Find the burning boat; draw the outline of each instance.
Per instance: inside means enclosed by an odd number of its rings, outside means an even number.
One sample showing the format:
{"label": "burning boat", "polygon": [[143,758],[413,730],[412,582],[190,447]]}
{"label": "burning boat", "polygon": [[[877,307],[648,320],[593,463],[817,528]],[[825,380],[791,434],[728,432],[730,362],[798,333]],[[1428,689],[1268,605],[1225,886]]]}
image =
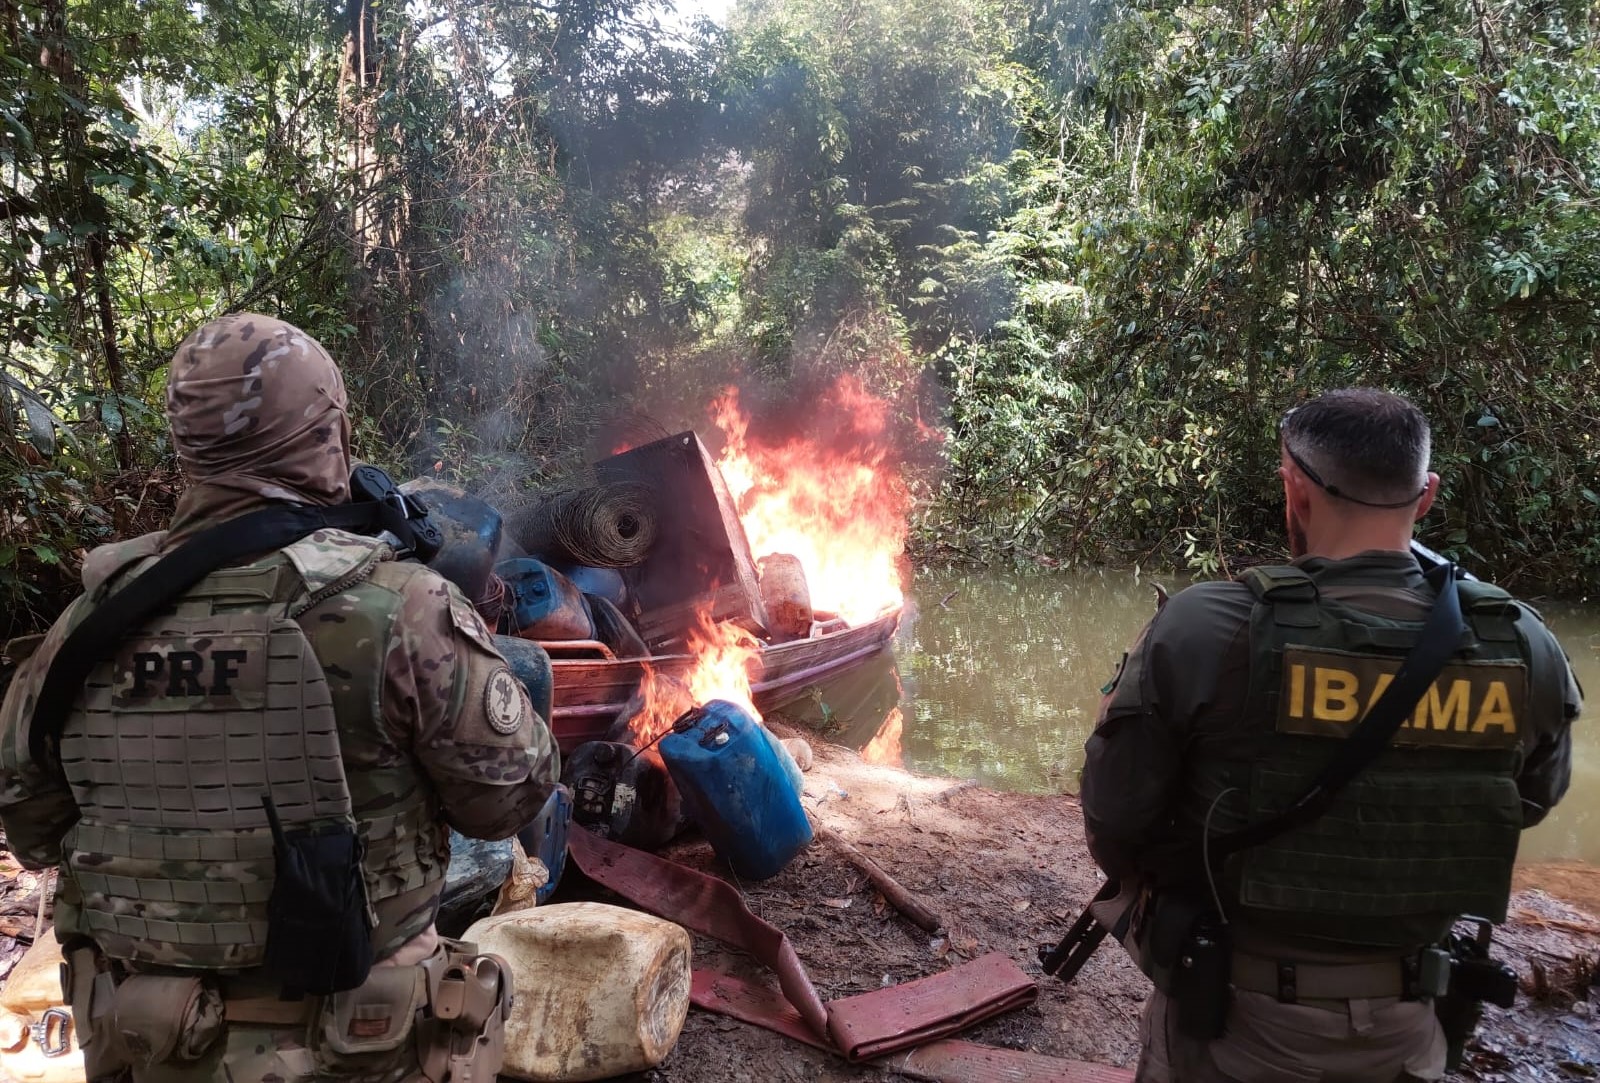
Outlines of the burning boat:
{"label": "burning boat", "polygon": [[[578,744],[611,736],[616,720],[624,715],[638,691],[653,674],[688,682],[703,658],[687,646],[643,659],[617,659],[601,643],[542,642],[550,656],[554,675],[553,731],[564,752]],[[901,612],[898,605],[862,625],[832,624],[815,637],[776,644],[757,643],[749,657],[751,703],[764,714],[805,693],[815,685],[842,674],[885,649],[897,630]]]}
{"label": "burning boat", "polygon": [[[653,851],[695,826],[741,880],[765,878],[785,866],[813,836],[799,797],[812,752],[803,740],[780,740],[763,724],[765,713],[883,655],[899,624],[903,602],[898,561],[905,541],[907,499],[887,441],[870,439],[887,412],[850,381],[832,388],[843,422],[815,434],[752,438],[733,391],[719,399],[712,414],[723,437],[715,458],[692,430],[618,448],[595,464],[583,485],[542,496],[505,514],[446,486],[417,481],[406,486],[426,501],[448,538],[436,561],[498,629],[497,643],[560,744],[572,822],[610,841]],[[477,906],[463,864],[455,910]],[[545,861],[554,886],[561,856]],[[483,847],[462,840],[462,851],[483,857]]]}
{"label": "burning boat", "polygon": [[758,717],[883,652],[898,628],[902,604],[898,561],[905,538],[906,498],[882,435],[887,407],[847,377],[826,393],[834,415],[850,418],[848,437],[755,439],[732,388],[712,405],[723,448],[715,458],[692,431],[617,450],[593,465],[593,484],[544,496],[505,515],[503,540],[498,512],[429,482],[419,488],[453,541],[442,558],[456,565],[453,578],[505,634],[536,642],[550,658],[548,717],[563,753],[601,739],[642,747],[663,733],[682,710],[720,698],[741,704]]}

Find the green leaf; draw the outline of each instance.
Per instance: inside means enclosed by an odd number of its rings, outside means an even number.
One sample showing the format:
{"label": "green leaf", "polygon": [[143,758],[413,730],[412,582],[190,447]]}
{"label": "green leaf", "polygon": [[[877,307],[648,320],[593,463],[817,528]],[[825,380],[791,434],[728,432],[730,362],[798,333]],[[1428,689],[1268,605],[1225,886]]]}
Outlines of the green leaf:
{"label": "green leaf", "polygon": [[16,378],[6,373],[0,373],[0,385],[9,388],[12,395],[21,403],[28,425],[30,442],[42,455],[53,456],[58,448],[55,437],[58,430],[76,450],[80,450],[75,439],[49,407],[33,390]]}
{"label": "green leaf", "polygon": [[123,431],[125,424],[123,412],[115,396],[109,396],[101,401],[99,408],[100,417],[109,432],[117,435]]}

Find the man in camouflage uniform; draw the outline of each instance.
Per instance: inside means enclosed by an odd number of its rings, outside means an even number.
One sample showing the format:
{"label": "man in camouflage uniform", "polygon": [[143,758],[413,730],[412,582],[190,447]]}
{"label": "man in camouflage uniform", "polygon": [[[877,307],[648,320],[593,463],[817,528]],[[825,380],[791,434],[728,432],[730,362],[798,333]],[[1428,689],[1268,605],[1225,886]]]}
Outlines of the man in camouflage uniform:
{"label": "man in camouflage uniform", "polygon": [[[1540,821],[1569,786],[1571,722],[1581,709],[1580,693],[1562,650],[1535,611],[1485,583],[1462,583],[1459,592],[1470,635],[1385,751],[1350,783],[1321,818],[1226,859],[1209,878],[1201,842],[1272,816],[1295,800],[1386,687],[1436,598],[1409,549],[1412,526],[1434,502],[1439,477],[1427,470],[1430,434],[1421,412],[1404,399],[1371,389],[1330,392],[1287,414],[1281,429],[1281,467],[1293,564],[1249,571],[1233,581],[1197,584],[1172,597],[1143,630],[1107,688],[1096,730],[1087,743],[1081,795],[1091,853],[1139,904],[1134,950],[1157,984],[1143,1019],[1139,1081],[1381,1081],[1441,1078],[1447,1043],[1413,966],[1463,912],[1503,921],[1519,831]],[[1198,952],[1163,946],[1158,929],[1187,928],[1151,915],[1216,911],[1225,919],[1232,998],[1221,1037],[1209,1040],[1178,1029],[1178,1005],[1161,980]]]}
{"label": "man in camouflage uniform", "polygon": [[[29,750],[30,719],[45,672],[66,635],[102,600],[182,542],[217,524],[276,503],[325,506],[346,503],[351,466],[345,390],[337,366],[316,340],[282,321],[248,313],[214,320],[183,341],[171,365],[166,399],[175,450],[189,482],[169,529],[92,551],[83,568],[84,591],[19,669],[0,710],[0,819],[18,859],[29,868],[60,867],[55,926],[70,960],[74,1013],[91,1071],[146,1080],[412,1079],[440,1061],[423,1032],[424,963],[442,957],[434,922],[449,858],[448,826],[477,839],[507,838],[535,817],[558,778],[558,757],[550,733],[492,643],[491,633],[456,588],[423,565],[402,562],[379,540],[329,529],[210,576],[142,628],[129,630],[122,651],[100,663],[63,727],[59,764],[34,763]],[[262,970],[273,845],[259,803],[269,791],[288,821],[326,819],[354,825],[365,846],[362,864],[376,963],[366,987],[349,994],[284,1001]],[[164,994],[125,996],[145,978],[180,980],[141,988],[179,991],[167,1018],[141,1019]]]}

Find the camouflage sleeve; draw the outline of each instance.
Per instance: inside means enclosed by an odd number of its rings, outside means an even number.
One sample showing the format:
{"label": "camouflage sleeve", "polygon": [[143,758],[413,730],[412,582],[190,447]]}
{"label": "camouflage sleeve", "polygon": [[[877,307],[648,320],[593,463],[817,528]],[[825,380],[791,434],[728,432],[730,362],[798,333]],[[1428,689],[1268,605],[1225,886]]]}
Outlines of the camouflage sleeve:
{"label": "camouflage sleeve", "polygon": [[30,722],[34,704],[51,660],[85,608],[82,598],[64,613],[45,637],[23,644],[21,640],[7,647],[5,665],[18,664],[0,705],[0,820],[9,846],[23,867],[40,870],[60,863],[62,839],[79,815],[69,787],[57,771],[33,761],[29,749]]}
{"label": "camouflage sleeve", "polygon": [[385,659],[384,717],[395,737],[411,748],[439,794],[446,822],[468,837],[491,839],[508,837],[533,820],[559,778],[559,757],[550,730],[493,644],[490,631],[456,588],[433,573],[420,573],[409,578]]}
{"label": "camouflage sleeve", "polygon": [[1565,795],[1571,781],[1572,759],[1571,726],[1582,710],[1582,693],[1565,652],[1534,609],[1519,603],[1519,622],[1524,628],[1530,654],[1531,719],[1523,735],[1524,759],[1516,781],[1523,804],[1524,828],[1536,826]]}

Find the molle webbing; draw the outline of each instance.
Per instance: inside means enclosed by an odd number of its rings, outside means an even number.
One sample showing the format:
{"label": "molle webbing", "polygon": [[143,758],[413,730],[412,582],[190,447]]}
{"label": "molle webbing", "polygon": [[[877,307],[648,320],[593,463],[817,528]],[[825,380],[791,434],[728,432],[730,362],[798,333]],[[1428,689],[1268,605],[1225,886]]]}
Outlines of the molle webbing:
{"label": "molle webbing", "polygon": [[[1353,782],[1325,814],[1280,843],[1246,851],[1241,901],[1248,906],[1279,911],[1387,919],[1403,927],[1408,919],[1467,913],[1500,919],[1505,914],[1507,881],[1521,826],[1520,800],[1505,772],[1512,758],[1507,753],[1446,753],[1396,749],[1388,753]],[[1316,757],[1286,755],[1256,766],[1252,780],[1252,802],[1257,810],[1278,809],[1296,798]],[[1405,937],[1419,944],[1428,937]]]}
{"label": "molle webbing", "polygon": [[[312,633],[288,616],[337,591],[356,590],[385,627],[399,607],[398,595],[362,585],[383,550],[380,542],[342,534],[317,536],[256,564],[215,571],[124,641],[114,657],[97,664],[61,737],[61,761],[82,817],[67,834],[61,932],[87,934],[112,958],[181,968],[243,970],[261,965],[267,936],[267,903],[274,877],[273,842],[260,798],[268,790],[285,825],[354,824],[369,848],[362,869],[369,901],[380,922],[373,934],[381,955],[427,928],[442,875],[439,835],[425,783],[401,756],[393,764],[346,778],[345,735],[382,732],[376,687],[351,687],[336,706]],[[355,684],[380,680],[382,643],[372,648]],[[352,790],[364,794],[362,810],[353,808]]]}
{"label": "molle webbing", "polygon": [[[296,624],[260,614],[230,613],[194,619],[170,618],[154,624],[133,641],[147,651],[123,651],[114,662],[100,664],[86,689],[82,725],[63,738],[62,763],[86,820],[139,827],[212,832],[266,828],[259,796],[270,791],[285,823],[348,819],[351,811],[330,695],[321,668]],[[237,648],[233,653],[265,653],[265,689],[245,689],[226,695],[211,692],[219,683],[203,669],[189,688],[160,685],[160,676],[144,682],[156,694],[135,698],[136,687],[113,687],[112,669],[121,669],[115,679],[125,683],[136,670],[120,668],[123,658],[166,657],[169,669],[186,644],[203,648],[209,643]]]}
{"label": "molle webbing", "polygon": [[[1434,939],[1461,912],[1502,918],[1522,819],[1514,778],[1521,751],[1510,741],[1449,747],[1428,698],[1374,762],[1353,779],[1319,819],[1230,859],[1223,880],[1256,925],[1351,944],[1413,946]],[[1242,577],[1259,599],[1251,618],[1251,679],[1247,710],[1251,740],[1194,765],[1198,785],[1185,814],[1198,826],[1209,816],[1212,836],[1275,815],[1298,798],[1360,716],[1349,710],[1324,735],[1295,721],[1310,706],[1311,686],[1285,681],[1285,654],[1303,658],[1349,656],[1348,671],[1329,676],[1331,695],[1370,705],[1375,688],[1366,683],[1375,657],[1394,667],[1415,641],[1421,621],[1393,619],[1353,608],[1323,594],[1301,568],[1254,568]],[[1509,596],[1485,583],[1459,584],[1464,619],[1472,630],[1440,682],[1468,665],[1525,674],[1526,662]]]}
{"label": "molle webbing", "polygon": [[[331,698],[321,667],[297,624],[261,613],[231,612],[212,615],[169,615],[144,628],[114,659],[95,667],[76,724],[63,733],[61,762],[82,814],[70,842],[69,866],[82,894],[82,926],[109,954],[141,961],[227,968],[256,965],[265,942],[266,904],[273,878],[272,846],[260,797],[269,791],[286,823],[351,823],[351,808]],[[199,603],[191,598],[177,608],[192,611]]]}

